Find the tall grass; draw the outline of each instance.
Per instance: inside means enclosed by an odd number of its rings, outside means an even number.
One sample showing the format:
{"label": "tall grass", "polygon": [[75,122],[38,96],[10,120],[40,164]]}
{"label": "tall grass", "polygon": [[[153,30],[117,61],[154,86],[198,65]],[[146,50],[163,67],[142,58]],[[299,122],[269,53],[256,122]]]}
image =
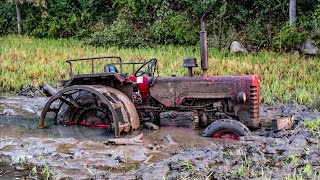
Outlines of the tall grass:
{"label": "tall grass", "polygon": [[[124,61],[131,62],[137,61],[142,62],[153,57],[157,57],[161,76],[168,76],[172,74],[181,75],[187,75],[187,70],[182,67],[183,58],[189,56],[196,56],[200,65],[199,51],[199,47],[187,47],[161,46],[153,48],[143,48],[137,49],[133,48],[121,49],[116,47],[102,48],[97,48],[85,45],[82,41],[69,39],[40,39],[24,36],[5,36],[0,38],[0,88],[4,91],[17,91],[30,82],[36,85],[46,82],[51,83],[59,80],[68,78],[69,67],[65,60],[68,59],[97,56],[114,55],[121,56]],[[209,49],[209,75],[216,75],[256,74],[260,76],[262,101],[263,103],[286,102],[295,102],[301,104],[308,104],[313,103],[314,99],[320,96],[320,58],[293,57],[288,54],[279,54],[272,52],[263,52],[237,55],[215,49]],[[199,68],[195,69],[195,74],[201,74],[201,69]],[[80,68],[82,65],[76,65]]]}

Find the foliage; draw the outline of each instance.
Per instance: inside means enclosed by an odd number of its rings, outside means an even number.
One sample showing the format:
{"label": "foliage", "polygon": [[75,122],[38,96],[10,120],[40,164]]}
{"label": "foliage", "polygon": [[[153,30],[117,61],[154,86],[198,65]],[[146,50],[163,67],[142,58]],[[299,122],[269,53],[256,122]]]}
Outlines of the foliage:
{"label": "foliage", "polygon": [[210,15],[206,20],[208,33],[209,47],[228,48],[232,40],[242,41],[249,50],[272,49],[284,48],[288,50],[297,45],[308,35],[319,45],[320,27],[320,0],[297,2],[297,33],[294,28],[284,25],[288,20],[288,1],[271,0],[267,2],[260,0],[255,1],[251,0],[232,1],[228,0],[203,0],[199,1],[187,0],[114,0],[110,1],[94,0],[6,0],[8,4],[0,2],[0,20],[1,34],[12,33],[16,26],[14,3],[22,3],[23,27],[25,34],[47,38],[75,37],[88,39],[89,44],[108,46],[116,45],[124,47],[149,46],[160,44],[189,45],[194,45],[198,43],[198,33],[200,29],[200,18],[206,12]]}
{"label": "foliage", "polygon": [[197,28],[193,28],[190,24],[192,23],[188,20],[188,18],[178,14],[174,14],[176,15],[170,15],[155,21],[153,25],[149,28],[149,33],[153,42],[157,44],[180,44],[193,45],[198,39],[198,35]]}
{"label": "foliage", "polygon": [[[19,3],[22,11],[22,18],[24,33],[39,37],[50,37],[54,38],[63,37],[87,37],[96,30],[96,25],[100,25],[110,21],[110,19],[114,18],[117,12],[112,9],[113,2],[109,1],[81,0],[7,0],[8,3],[0,3],[0,14],[6,14],[6,16],[0,16],[0,26],[4,26],[1,22],[8,21],[10,22],[8,28],[3,30],[5,35],[13,31],[10,30],[16,28],[16,12],[14,3]],[[13,18],[6,18],[11,16]]]}
{"label": "foliage", "polygon": [[130,20],[126,18],[125,14],[120,13],[116,21],[114,21],[111,25],[107,26],[101,31],[95,32],[87,42],[88,44],[96,46],[109,46],[130,47],[138,47],[145,46],[145,32],[136,30],[131,24]]}
{"label": "foliage", "polygon": [[310,130],[315,135],[320,138],[320,118],[316,120],[308,120],[304,121],[304,127]]}
{"label": "foliage", "polygon": [[312,15],[312,19],[310,23],[311,27],[309,32],[311,32],[310,36],[314,39],[316,44],[319,45],[320,45],[320,0],[317,0],[317,4],[314,12]]}
{"label": "foliage", "polygon": [[[94,47],[83,44],[83,41],[72,39],[41,39],[24,36],[5,36],[0,38],[0,59],[2,59],[0,66],[0,84],[1,90],[8,91],[12,90],[19,91],[23,86],[26,87],[30,82],[37,86],[44,82],[51,83],[59,82],[59,80],[68,78],[69,69],[66,59],[112,55],[120,56],[124,62],[142,62],[154,57],[158,58],[159,71],[161,76],[168,76],[175,74],[178,76],[187,75],[187,70],[181,67],[183,58],[189,56],[194,56],[199,60],[199,46],[162,46],[138,48]],[[238,55],[230,54],[226,51],[220,51],[216,49],[209,49],[209,75],[216,75],[256,74],[260,76],[262,103],[287,102],[296,102],[299,104],[312,104],[320,94],[320,73],[319,75],[320,63],[319,58],[295,58],[287,54],[281,54],[270,52],[262,52],[243,55]],[[73,67],[85,71],[90,71],[90,64],[83,64],[79,63]],[[194,73],[198,75],[201,74],[200,68],[194,68]],[[131,74],[132,68],[125,70]],[[103,70],[102,66],[99,70]]]}
{"label": "foliage", "polygon": [[89,28],[92,23],[93,18],[91,12],[90,12],[94,5],[94,0],[87,1],[69,2],[69,0],[47,0],[48,6],[47,4],[47,9],[46,13],[43,17],[39,18],[39,13],[35,18],[28,16],[26,20],[33,23],[29,24],[38,24],[37,26],[31,29],[30,34],[40,37],[71,37],[76,36],[80,37],[87,36],[91,33]]}
{"label": "foliage", "polygon": [[272,44],[276,50],[283,50],[281,49],[290,50],[296,48],[296,46],[301,44],[306,41],[307,33],[304,31],[299,31],[299,30],[296,25],[296,24],[289,25],[287,22],[281,29],[280,32],[275,35],[274,40]]}
{"label": "foliage", "polygon": [[117,18],[111,25],[107,25],[104,30],[94,33],[88,41],[89,44],[94,45],[116,45],[122,47],[138,47],[156,44],[183,44],[188,45],[195,44],[197,41],[198,34],[192,26],[192,24],[186,16],[177,13],[170,9],[168,1],[130,1],[130,3],[125,3],[127,2],[118,0],[113,4],[121,7]]}
{"label": "foliage", "polygon": [[13,5],[2,2],[0,2],[0,35],[7,34],[15,32],[16,24],[16,18],[15,14],[11,13],[15,11],[15,7]]}
{"label": "foliage", "polygon": [[46,0],[4,0],[8,3],[17,4],[21,4],[25,3],[32,4],[32,6],[37,7],[41,7],[45,8],[46,6]]}

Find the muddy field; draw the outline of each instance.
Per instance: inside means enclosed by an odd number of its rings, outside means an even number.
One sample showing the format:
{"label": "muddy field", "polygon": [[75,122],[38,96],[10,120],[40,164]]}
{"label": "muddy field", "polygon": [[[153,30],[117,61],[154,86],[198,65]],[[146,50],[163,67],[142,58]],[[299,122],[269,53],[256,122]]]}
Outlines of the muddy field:
{"label": "muddy field", "polygon": [[5,94],[0,97],[0,179],[109,179],[203,179],[313,179],[320,179],[320,146],[319,139],[310,132],[302,127],[302,121],[308,119],[312,120],[320,117],[320,113],[305,106],[300,106],[292,104],[267,106],[262,104],[261,111],[261,118],[265,120],[277,117],[294,115],[296,123],[295,128],[274,133],[269,127],[253,132],[253,137],[246,137],[239,140],[205,138],[201,137],[202,130],[196,131],[189,129],[170,127],[162,127],[156,131],[147,130],[142,128],[124,137],[131,138],[143,133],[142,145],[130,145],[118,146],[106,144],[107,140],[114,137],[112,132],[107,132],[103,129],[78,126],[55,126],[50,123],[48,129],[37,129],[37,118],[46,99],[42,98],[31,98],[19,97]]}

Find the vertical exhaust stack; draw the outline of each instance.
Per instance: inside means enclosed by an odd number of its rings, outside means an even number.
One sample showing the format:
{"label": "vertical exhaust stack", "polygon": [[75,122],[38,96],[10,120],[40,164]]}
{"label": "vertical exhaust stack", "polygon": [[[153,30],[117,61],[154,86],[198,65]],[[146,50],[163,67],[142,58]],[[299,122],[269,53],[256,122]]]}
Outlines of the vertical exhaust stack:
{"label": "vertical exhaust stack", "polygon": [[207,71],[208,69],[208,54],[207,37],[207,32],[205,31],[205,27],[204,18],[206,17],[207,13],[206,13],[202,16],[201,20],[201,24],[200,39],[200,44],[201,62],[201,68],[203,71],[203,75],[206,79],[208,75]]}

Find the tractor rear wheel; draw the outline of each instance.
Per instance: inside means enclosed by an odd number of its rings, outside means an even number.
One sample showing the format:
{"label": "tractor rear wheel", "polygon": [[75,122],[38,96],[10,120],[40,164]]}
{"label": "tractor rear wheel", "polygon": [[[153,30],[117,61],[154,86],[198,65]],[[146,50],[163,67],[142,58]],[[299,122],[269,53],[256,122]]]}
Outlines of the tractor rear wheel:
{"label": "tractor rear wheel", "polygon": [[234,139],[238,139],[239,136],[251,136],[250,130],[243,124],[240,122],[235,120],[227,119],[223,119],[216,121],[209,125],[204,131],[202,135],[202,136],[207,137],[212,137],[217,138],[222,137],[226,137]]}
{"label": "tractor rear wheel", "polygon": [[113,122],[112,118],[112,114],[108,107],[105,103],[97,103],[99,100],[95,95],[89,92],[85,91],[81,91],[72,95],[74,100],[81,108],[77,108],[73,106],[69,106],[63,103],[58,114],[57,119],[58,124],[67,125],[81,125],[97,127],[106,128],[111,127]]}
{"label": "tractor rear wheel", "polygon": [[115,88],[99,85],[75,85],[64,88],[56,93],[48,99],[39,118],[39,128],[45,128],[45,120],[48,112],[53,112],[55,115],[54,120],[56,124],[73,125],[71,124],[105,127],[109,127],[115,131],[115,136],[119,137],[121,132],[127,132],[139,128],[140,124],[138,115],[134,105],[130,99],[123,93]]}

